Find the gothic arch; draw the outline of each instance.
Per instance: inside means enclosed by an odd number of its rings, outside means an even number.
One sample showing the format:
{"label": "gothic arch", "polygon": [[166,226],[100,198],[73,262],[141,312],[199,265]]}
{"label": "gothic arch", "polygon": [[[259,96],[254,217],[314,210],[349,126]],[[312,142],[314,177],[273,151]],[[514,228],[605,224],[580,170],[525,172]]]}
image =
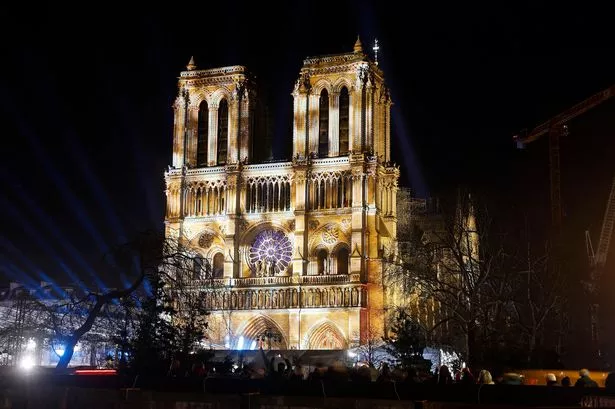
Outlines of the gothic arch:
{"label": "gothic arch", "polygon": [[350,247],[345,243],[340,243],[332,250],[332,254],[335,264],[335,274],[348,274],[349,272],[350,251]]}
{"label": "gothic arch", "polygon": [[313,325],[306,335],[303,343],[305,349],[327,350],[334,349],[346,349],[348,344],[342,330],[333,322],[325,319],[320,321]]}
{"label": "gothic arch", "polygon": [[214,258],[216,254],[220,253],[225,254],[224,247],[217,244],[214,244],[216,245],[212,245],[207,251],[206,254],[206,258],[210,260],[210,262],[213,262],[213,258]]}
{"label": "gothic arch", "polygon": [[209,98],[211,102],[210,106],[210,110],[211,109],[215,107],[217,109],[222,99],[226,99],[230,106],[230,101],[232,100],[232,96],[230,91],[227,89],[222,87],[214,91]]}
{"label": "gothic arch", "polygon": [[350,95],[351,93],[352,87],[352,83],[348,78],[342,77],[337,79],[333,85],[332,89],[334,93],[339,93],[343,87],[346,87]]}
{"label": "gothic arch", "polygon": [[310,234],[308,243],[310,251],[310,254],[315,255],[317,247],[321,246],[325,247],[327,251],[332,253],[334,248],[340,245],[347,245],[349,241],[341,226],[337,223],[326,223]]}
{"label": "gothic arch", "polygon": [[248,227],[245,231],[240,238],[240,242],[243,245],[250,245],[253,240],[257,234],[264,230],[269,229],[275,229],[283,231],[285,234],[290,235],[292,232],[287,227],[283,221],[279,220],[261,220]]}
{"label": "gothic arch", "polygon": [[[262,336],[269,332],[280,337],[280,341],[278,342],[272,340],[272,349],[288,349],[287,336],[277,323],[272,319],[264,315],[257,315],[248,321],[236,331],[237,338],[242,335],[244,339],[244,345],[250,345],[253,341],[257,341],[258,346],[258,339],[264,337]],[[267,348],[267,342],[266,340],[263,349]]]}
{"label": "gothic arch", "polygon": [[224,239],[222,235],[221,235],[213,229],[209,228],[205,228],[193,236],[190,241],[193,248],[196,248],[207,257],[211,254],[211,249],[215,248],[224,249]]}
{"label": "gothic arch", "polygon": [[190,95],[189,108],[192,109],[198,109],[202,102],[205,101],[210,107],[211,109],[211,93],[206,92],[205,90],[201,89]]}
{"label": "gothic arch", "polygon": [[326,89],[329,94],[331,94],[332,86],[332,85],[329,80],[322,78],[324,79],[320,79],[313,85],[312,90],[313,95],[320,96],[323,89]]}

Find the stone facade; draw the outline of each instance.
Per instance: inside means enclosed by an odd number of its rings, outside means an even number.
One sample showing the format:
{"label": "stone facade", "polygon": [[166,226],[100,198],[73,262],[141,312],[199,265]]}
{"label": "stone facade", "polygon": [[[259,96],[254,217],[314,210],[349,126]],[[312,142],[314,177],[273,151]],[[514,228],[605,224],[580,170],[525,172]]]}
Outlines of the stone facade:
{"label": "stone facade", "polygon": [[242,65],[199,71],[192,60],[180,77],[174,111],[175,115],[172,164],[165,173],[167,204],[165,221],[167,237],[182,240],[212,268],[214,278],[195,282],[212,312],[209,322],[210,341],[214,347],[252,348],[265,341],[280,349],[342,349],[365,343],[369,334],[383,334],[384,296],[382,289],[383,261],[385,253],[396,252],[396,195],[400,170],[390,162],[390,98],[381,69],[363,51],[358,39],[353,52],[305,59],[293,91],[293,158],[287,162],[255,163],[253,151],[259,140],[256,124],[257,93],[254,79]]}

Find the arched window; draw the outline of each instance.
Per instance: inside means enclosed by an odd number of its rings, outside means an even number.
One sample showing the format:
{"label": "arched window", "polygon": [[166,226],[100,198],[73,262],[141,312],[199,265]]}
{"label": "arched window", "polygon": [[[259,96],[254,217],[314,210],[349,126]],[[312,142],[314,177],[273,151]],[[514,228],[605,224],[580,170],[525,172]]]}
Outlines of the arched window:
{"label": "arched window", "polygon": [[202,101],[199,107],[198,117],[197,140],[197,166],[207,166],[208,135],[209,114],[208,105],[206,101]]}
{"label": "arched window", "polygon": [[339,154],[344,155],[348,154],[349,148],[349,94],[347,88],[343,87],[341,90],[339,100]]}
{"label": "arched window", "polygon": [[328,154],[328,145],[329,137],[328,133],[329,125],[329,98],[327,90],[323,89],[320,96],[319,109],[319,136],[318,153],[319,157],[326,157]]}
{"label": "arched window", "polygon": [[220,103],[218,110],[218,127],[217,156],[217,165],[225,165],[227,160],[228,138],[228,104],[225,98]]}
{"label": "arched window", "polygon": [[337,252],[337,274],[348,274],[349,260],[349,252],[347,248],[343,247]]}
{"label": "arched window", "polygon": [[213,278],[222,278],[224,274],[224,256],[222,253],[218,253],[214,256],[213,261]]}
{"label": "arched window", "polygon": [[317,263],[318,275],[324,275],[326,272],[327,257],[328,255],[326,249],[322,249],[318,251],[317,256]]}

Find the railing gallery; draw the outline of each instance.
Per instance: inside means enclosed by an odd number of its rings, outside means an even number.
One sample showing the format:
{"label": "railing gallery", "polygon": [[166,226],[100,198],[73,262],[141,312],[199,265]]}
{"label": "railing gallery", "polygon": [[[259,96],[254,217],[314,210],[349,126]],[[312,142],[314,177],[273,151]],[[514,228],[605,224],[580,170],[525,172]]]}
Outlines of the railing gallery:
{"label": "railing gallery", "polygon": [[202,294],[205,299],[205,307],[211,311],[220,310],[282,309],[295,308],[324,308],[365,307],[367,303],[367,290],[362,284],[352,286],[319,288],[315,287],[307,288],[298,287],[284,288],[236,289],[225,288],[221,289],[209,289],[203,290]]}
{"label": "railing gallery", "polygon": [[261,277],[233,278],[223,278],[203,280],[197,280],[193,283],[194,287],[203,288],[218,288],[231,287],[238,288],[268,286],[293,285],[307,285],[342,284],[359,282],[360,278],[358,273],[350,274],[327,275],[285,276]]}

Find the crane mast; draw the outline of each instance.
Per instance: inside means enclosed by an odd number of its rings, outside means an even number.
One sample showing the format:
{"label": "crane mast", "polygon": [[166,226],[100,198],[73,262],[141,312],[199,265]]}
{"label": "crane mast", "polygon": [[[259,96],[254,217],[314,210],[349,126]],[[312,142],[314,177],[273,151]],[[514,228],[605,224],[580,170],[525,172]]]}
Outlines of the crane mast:
{"label": "crane mast", "polygon": [[[568,133],[567,122],[615,96],[615,85],[612,86],[597,93],[548,120],[532,129],[529,133],[525,132],[513,137],[518,147],[532,142],[547,134],[549,139],[550,202],[551,206],[551,235],[553,255],[551,268],[555,274],[559,274],[561,263],[560,257],[561,221],[562,214],[561,205],[560,145],[560,137],[566,137]],[[606,260],[612,233],[615,223],[615,178],[611,189],[604,217],[598,245],[595,254],[588,231],[586,234],[586,242],[588,255],[590,259],[590,280],[585,283],[590,295],[590,315],[593,346],[599,357],[601,353],[599,345],[600,335],[598,291],[599,283]]]}

